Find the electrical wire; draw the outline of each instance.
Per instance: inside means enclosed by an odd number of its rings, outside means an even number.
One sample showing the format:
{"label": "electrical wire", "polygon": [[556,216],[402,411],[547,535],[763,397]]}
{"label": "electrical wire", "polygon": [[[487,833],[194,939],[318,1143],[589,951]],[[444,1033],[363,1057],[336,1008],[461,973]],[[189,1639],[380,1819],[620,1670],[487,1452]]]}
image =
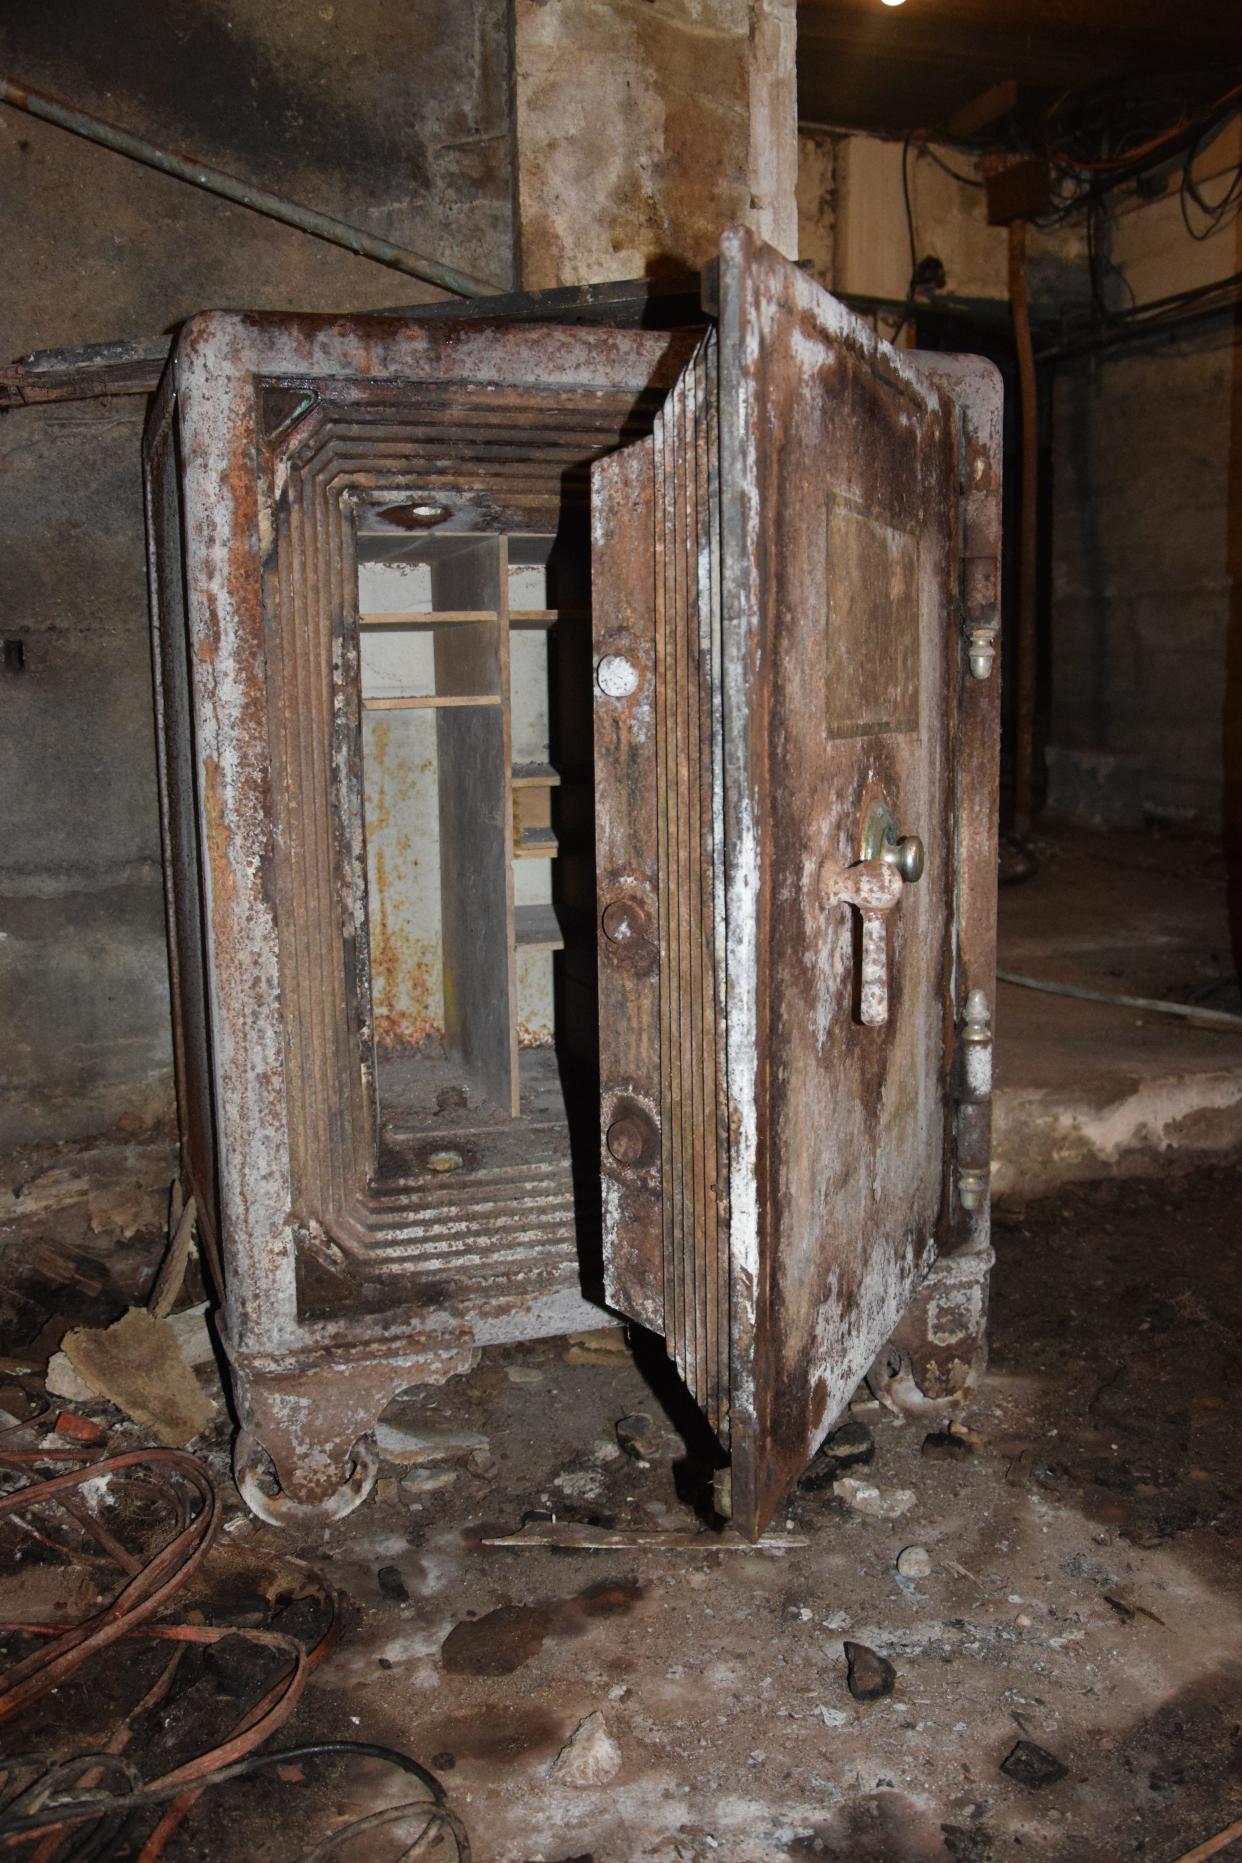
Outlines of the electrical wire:
{"label": "electrical wire", "polygon": [[978,190],[984,190],[986,183],[978,177],[960,173],[944,159],[930,141],[916,137],[912,139],[916,144],[921,154],[929,158],[933,164],[961,185]]}
{"label": "electrical wire", "polygon": [[[1242,207],[1242,162],[1236,164],[1225,192],[1216,202],[1206,201],[1193,175],[1193,166],[1208,131],[1204,131],[1188,151],[1183,164],[1178,193],[1180,213],[1187,232],[1196,241],[1206,241],[1237,216]],[[1192,203],[1204,219],[1205,224],[1198,228],[1192,221],[1189,208]]]}
{"label": "electrical wire", "polygon": [[1230,106],[1242,97],[1242,83],[1237,83],[1194,119],[1183,117],[1159,133],[1111,158],[1088,160],[1070,155],[1062,157],[1074,168],[1088,174],[1107,174],[1131,168],[1138,162],[1146,162],[1199,126],[1203,126],[1199,140],[1206,127],[1231,112]]}
{"label": "electrical wire", "polygon": [[0,1681],[0,1719],[25,1708],[71,1675],[82,1663],[134,1629],[164,1605],[201,1562],[213,1538],[220,1514],[219,1496],[204,1466],[191,1456],[175,1450],[151,1448],[131,1451],[52,1476],[0,1497],[0,1520],[82,1486],[141,1464],[179,1477],[199,1503],[191,1515],[178,1491],[169,1484],[177,1527],[173,1537],[140,1568],[127,1574],[127,1581],[109,1604],[69,1628],[56,1627],[50,1648],[36,1651],[9,1669]]}
{"label": "electrical wire", "polygon": [[[411,1756],[393,1748],[370,1742],[330,1740],[252,1754],[203,1776],[198,1782],[202,1790],[249,1776],[273,1766],[287,1765],[329,1754],[373,1759],[396,1767],[416,1778],[430,1794],[430,1800],[411,1800],[362,1817],[330,1834],[302,1855],[301,1863],[308,1863],[379,1821],[396,1822],[398,1812],[408,1817],[423,1812],[450,1832],[456,1845],[459,1863],[471,1863],[472,1853],[467,1831],[448,1803],[446,1791],[437,1776]],[[180,1788],[171,1774],[169,1779],[134,1788],[123,1794],[107,1797],[96,1794],[80,1802],[60,1796],[46,1809],[14,1818],[11,1806],[0,1818],[0,1845],[9,1847],[49,1828],[52,1816],[61,1823],[154,1807],[175,1797]],[[86,1763],[117,1764],[111,1755],[93,1753],[49,1770],[56,1775]],[[37,1784],[41,1786],[51,1777],[47,1773]],[[49,1793],[56,1782],[54,1778],[47,1787]]]}
{"label": "electrical wire", "polygon": [[1040,979],[998,968],[996,974],[998,980],[1024,989],[1117,1007],[1122,1007],[1179,1018],[1210,1029],[1232,1032],[1242,1031],[1242,1015],[1172,1001],[1094,990],[1088,987],[1061,983]]}
{"label": "electrical wire", "polygon": [[[204,1465],[183,1452],[147,1448],[88,1462],[86,1466],[38,1478],[0,1497],[0,1519],[12,1519],[55,1503],[98,1539],[125,1579],[113,1600],[73,1625],[0,1621],[0,1632],[38,1639],[41,1647],[0,1675],[0,1716],[27,1707],[119,1639],[170,1643],[174,1648],[153,1684],[112,1733],[104,1749],[46,1765],[30,1754],[3,1763],[4,1777],[38,1765],[39,1773],[0,1809],[0,1850],[41,1839],[32,1863],[49,1863],[67,1840],[72,1846],[63,1863],[110,1857],[137,1814],[154,1809],[162,1814],[137,1853],[138,1863],[154,1863],[203,1791],[271,1765],[328,1752],[363,1754],[397,1766],[417,1778],[431,1797],[381,1809],[328,1834],[308,1854],[308,1863],[361,1833],[421,1816],[424,1822],[404,1854],[420,1848],[433,1827],[450,1832],[461,1863],[470,1863],[470,1841],[435,1775],[408,1755],[368,1743],[328,1741],[277,1752],[256,1751],[290,1717],[309,1676],[332,1648],[337,1622],[337,1596],[315,1571],[294,1558],[282,1558],[302,1579],[297,1596],[317,1598],[327,1614],[324,1626],[311,1644],[275,1628],[147,1621],[196,1571],[211,1543],[220,1514],[219,1494]],[[135,1724],[165,1700],[186,1649],[211,1646],[236,1637],[285,1660],[283,1671],[222,1740],[146,1784],[123,1754]],[[160,1499],[172,1513],[172,1534],[146,1559],[129,1552],[80,1501],[76,1492],[86,1484],[137,1470],[156,1474]],[[5,1448],[0,1464],[19,1474],[42,1461],[83,1460],[81,1452]],[[103,1780],[119,1775],[129,1789],[116,1795],[103,1790]]]}
{"label": "electrical wire", "polygon": [[1160,299],[1146,301],[1128,310],[1111,314],[1103,325],[1093,322],[1081,327],[1062,340],[1037,352],[1036,362],[1047,364],[1106,349],[1169,330],[1189,321],[1214,316],[1242,301],[1242,270],[1223,279]]}
{"label": "electrical wire", "polygon": [[901,167],[903,200],[907,231],[910,263],[910,271],[905,302],[899,319],[890,339],[895,346],[914,309],[917,271],[917,248],[909,172],[909,158],[913,137],[908,133],[903,142]]}

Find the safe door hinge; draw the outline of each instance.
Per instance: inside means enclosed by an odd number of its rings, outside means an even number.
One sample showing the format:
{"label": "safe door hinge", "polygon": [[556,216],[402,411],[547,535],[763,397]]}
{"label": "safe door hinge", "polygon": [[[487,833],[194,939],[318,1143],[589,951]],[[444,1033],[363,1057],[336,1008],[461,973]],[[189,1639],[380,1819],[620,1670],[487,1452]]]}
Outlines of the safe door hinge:
{"label": "safe door hinge", "polygon": [[978,1209],[986,1197],[990,1173],[990,1126],[993,1039],[990,1006],[985,991],[973,988],[966,998],[958,1033],[956,1074],[957,1124],[957,1173],[958,1195],[963,1208],[970,1213]]}
{"label": "safe door hinge", "polygon": [[961,500],[962,600],[962,623],[968,651],[970,671],[975,679],[986,680],[994,670],[999,623],[999,544],[1000,500],[982,455],[974,451],[968,461],[968,476],[977,475],[977,483],[965,485]]}

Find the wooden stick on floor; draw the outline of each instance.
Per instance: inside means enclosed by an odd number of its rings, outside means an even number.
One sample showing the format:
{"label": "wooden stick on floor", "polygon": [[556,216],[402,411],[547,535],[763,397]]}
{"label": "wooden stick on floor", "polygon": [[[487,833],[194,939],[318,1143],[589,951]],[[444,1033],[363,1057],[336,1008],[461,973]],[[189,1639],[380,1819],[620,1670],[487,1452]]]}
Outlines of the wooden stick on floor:
{"label": "wooden stick on floor", "polygon": [[1237,1820],[1221,1832],[1174,1860],[1174,1863],[1205,1863],[1206,1859],[1216,1855],[1234,1841],[1242,1837],[1242,1820]]}

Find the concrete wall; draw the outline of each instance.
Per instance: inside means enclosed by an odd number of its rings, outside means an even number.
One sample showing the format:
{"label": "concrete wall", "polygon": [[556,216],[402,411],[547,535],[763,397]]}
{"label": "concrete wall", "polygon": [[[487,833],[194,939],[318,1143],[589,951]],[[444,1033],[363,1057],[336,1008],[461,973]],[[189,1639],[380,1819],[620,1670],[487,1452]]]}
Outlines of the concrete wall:
{"label": "concrete wall", "polygon": [[[1090,796],[1102,820],[1144,804],[1149,815],[1215,831],[1228,811],[1226,791],[1227,713],[1237,734],[1242,629],[1242,363],[1234,311],[1145,344],[1058,368],[1054,413],[1054,533],[1052,746],[1069,754],[1067,784]],[[1187,235],[1175,189],[1149,203],[1125,198],[1120,206],[1104,287],[1116,304],[1149,301],[1242,271],[1242,221],[1197,242]],[[1217,197],[1238,154],[1241,130],[1237,121],[1199,160],[1205,195]],[[1104,773],[1098,786],[1073,782],[1075,768]]]}
{"label": "concrete wall", "polygon": [[[800,248],[819,280],[840,292],[903,301],[911,273],[910,237],[903,184],[903,144],[899,141],[803,126],[799,134],[798,212]],[[972,159],[955,148],[911,146],[906,164],[915,246],[919,258],[934,253],[945,268],[944,294],[960,301],[1007,303],[1007,235],[1003,228],[988,226],[979,174]],[[1069,227],[1046,232],[1032,228],[1028,246],[1032,298],[1043,309],[1081,305],[1086,299],[1085,248],[1081,228]]]}
{"label": "concrete wall", "polygon": [[[0,634],[22,644],[23,670],[0,672],[0,1017],[0,1150],[28,1140],[140,1129],[169,1118],[171,1087],[139,467],[140,399],[14,410],[0,424],[5,495],[0,508]],[[504,0],[425,0],[399,8],[374,0],[303,6],[296,0],[56,0],[9,0],[0,17],[0,62],[8,73],[231,171],[503,284],[512,283],[514,242],[508,10]],[[206,305],[361,309],[439,295],[403,277],[208,196],[32,119],[0,107],[0,196],[5,202],[5,264],[0,270],[0,320],[5,354],[159,332]]]}
{"label": "concrete wall", "polygon": [[713,257],[722,230],[743,221],[789,256],[797,257],[797,139],[794,0],[579,0],[575,5],[516,0],[515,72],[523,282],[531,289],[632,277],[683,275]]}

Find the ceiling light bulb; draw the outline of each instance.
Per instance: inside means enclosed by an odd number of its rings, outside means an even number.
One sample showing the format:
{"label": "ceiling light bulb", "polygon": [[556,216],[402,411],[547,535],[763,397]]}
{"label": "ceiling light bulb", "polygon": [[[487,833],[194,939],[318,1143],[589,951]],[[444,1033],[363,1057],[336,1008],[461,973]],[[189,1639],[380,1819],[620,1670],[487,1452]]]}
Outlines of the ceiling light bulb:
{"label": "ceiling light bulb", "polygon": [[882,0],[882,4],[889,7],[896,7],[904,4],[904,0]]}

